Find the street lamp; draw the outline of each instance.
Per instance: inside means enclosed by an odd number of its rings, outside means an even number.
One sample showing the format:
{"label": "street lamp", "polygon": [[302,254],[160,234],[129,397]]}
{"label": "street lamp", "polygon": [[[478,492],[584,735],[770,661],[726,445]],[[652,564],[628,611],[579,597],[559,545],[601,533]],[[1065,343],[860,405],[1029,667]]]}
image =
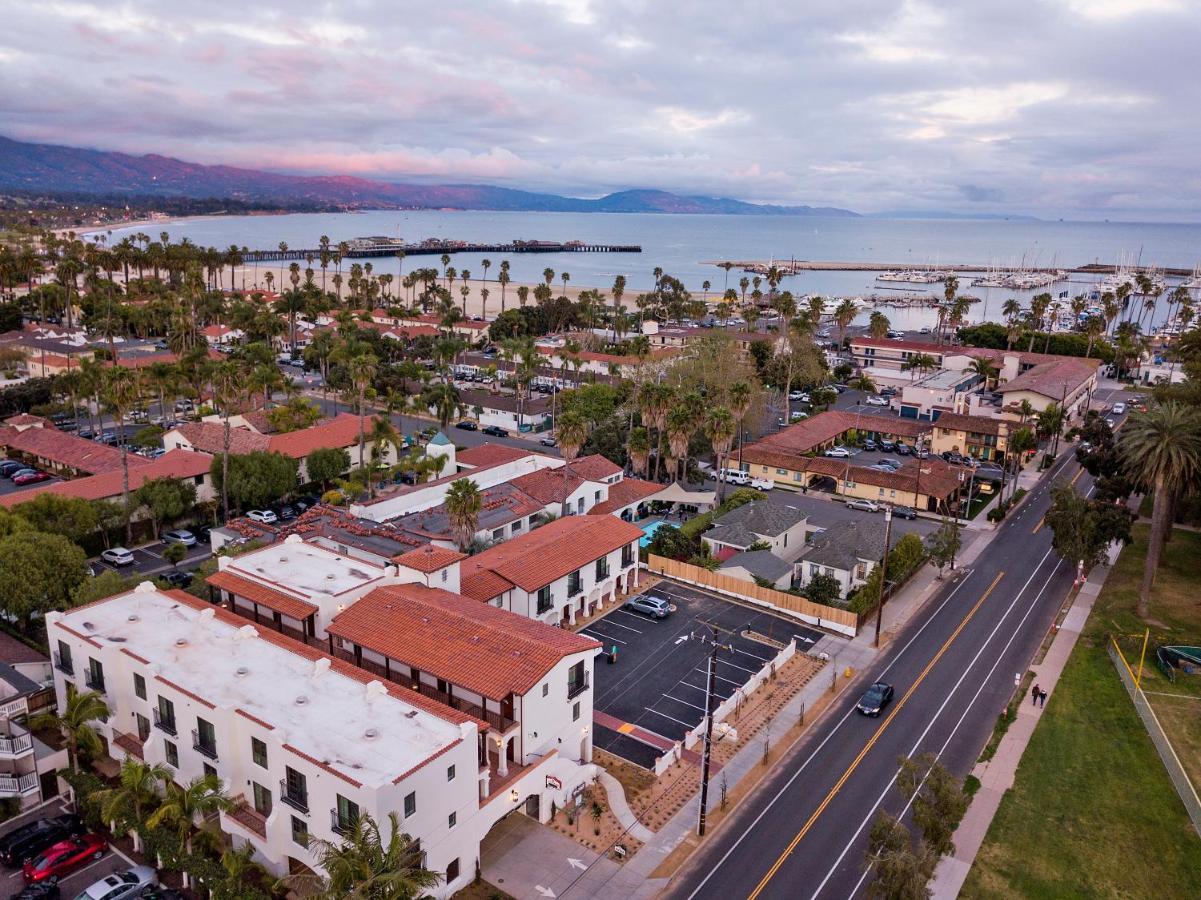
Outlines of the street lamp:
{"label": "street lamp", "polygon": [[882,622],[882,611],[885,599],[884,594],[887,575],[887,565],[890,542],[890,537],[893,508],[891,504],[884,507],[884,513],[886,526],[882,560],[881,561],[881,575],[878,598],[874,640],[873,645],[875,649],[879,647]]}

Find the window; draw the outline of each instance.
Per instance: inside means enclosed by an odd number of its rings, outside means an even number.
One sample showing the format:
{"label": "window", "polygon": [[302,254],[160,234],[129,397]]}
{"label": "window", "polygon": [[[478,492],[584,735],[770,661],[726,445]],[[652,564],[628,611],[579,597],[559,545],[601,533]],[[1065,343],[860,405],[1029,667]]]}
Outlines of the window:
{"label": "window", "polygon": [[444,583],[448,581],[448,570],[444,568],[441,572],[441,579]]}
{"label": "window", "polygon": [[174,707],[172,701],[160,695],[158,699],[157,707],[154,712],[155,722],[156,726],[173,736],[177,734],[175,719]]}
{"label": "window", "polygon": [[568,669],[567,685],[568,699],[572,699],[582,693],[588,686],[588,681],[584,666],[584,661],[581,660]]}
{"label": "window", "polygon": [[456,769],[455,765],[450,765],[447,770],[447,781],[453,781],[456,776]]}
{"label": "window", "polygon": [[88,687],[96,691],[105,692],[103,665],[98,661],[93,658],[89,658],[88,669],[85,678],[85,682]]}
{"label": "window", "polygon": [[307,823],[303,820],[295,816],[291,816],[291,833],[293,841],[303,847],[307,847],[309,839]]}
{"label": "window", "polygon": [[601,493],[599,490],[594,492],[594,502],[598,503],[601,502]]}
{"label": "window", "polygon": [[135,673],[133,677],[135,695],[142,700],[147,700],[147,692],[145,679],[142,675]]}
{"label": "window", "polygon": [[74,675],[71,647],[61,639],[58,643],[58,649],[55,655],[55,667],[66,674],[70,675]]}
{"label": "window", "polygon": [[549,691],[549,683],[542,685],[542,696],[547,698]]}
{"label": "window", "polygon": [[537,594],[537,613],[541,614],[550,610],[552,606],[551,589],[549,585],[540,589]]}
{"label": "window", "polygon": [[197,717],[197,728],[193,735],[195,749],[207,756],[215,759],[217,755],[215,729],[211,722]]}
{"label": "window", "polygon": [[780,475],[786,475],[788,470],[786,469],[777,467],[776,469],[776,473]]}
{"label": "window", "polygon": [[165,757],[167,764],[175,768],[179,767],[178,751],[176,745],[170,741],[164,741],[164,745]]}
{"label": "window", "polygon": [[511,533],[515,534],[522,530],[523,524],[521,520],[519,520],[512,523],[511,528]]}
{"label": "window", "polygon": [[307,781],[304,775],[289,767],[285,767],[285,777],[281,782],[281,799],[297,810],[308,813]]}
{"label": "window", "polygon": [[255,764],[263,768],[268,768],[267,748],[265,742],[252,736],[251,741],[252,759]]}
{"label": "window", "polygon": [[404,797],[404,814],[405,818],[411,817],[416,811],[416,797],[415,792],[411,792]]}
{"label": "window", "polygon": [[335,832],[344,833],[352,829],[357,822],[360,814],[359,808],[357,804],[338,794],[336,798],[337,805],[334,811],[334,820],[331,826]]}
{"label": "window", "polygon": [[218,779],[219,778],[217,770],[211,765],[205,762],[202,767],[205,777],[208,778]]}
{"label": "window", "polygon": [[448,828],[453,829],[457,823],[457,812],[451,812],[448,816]]}
{"label": "window", "polygon": [[635,557],[635,545],[633,544],[623,546],[622,551],[621,563],[622,567],[628,567],[633,565]]}
{"label": "window", "polygon": [[492,539],[496,541],[502,540],[504,536],[504,530],[502,526],[501,528],[495,529],[492,533]]}
{"label": "window", "polygon": [[573,705],[573,721],[578,721],[580,717],[580,702],[576,701]]}
{"label": "window", "polygon": [[449,884],[458,878],[460,873],[460,868],[459,859],[455,858],[448,866],[446,872],[446,882]]}
{"label": "window", "polygon": [[596,564],[595,575],[597,582],[608,577],[610,573],[608,560],[607,556],[597,559]]}

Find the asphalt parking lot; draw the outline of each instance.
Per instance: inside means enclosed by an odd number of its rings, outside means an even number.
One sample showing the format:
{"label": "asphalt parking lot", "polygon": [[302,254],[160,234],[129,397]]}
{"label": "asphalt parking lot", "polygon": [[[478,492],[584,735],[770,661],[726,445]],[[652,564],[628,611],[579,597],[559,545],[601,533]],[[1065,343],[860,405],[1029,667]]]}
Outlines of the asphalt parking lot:
{"label": "asphalt parking lot", "polygon": [[[62,898],[73,898],[97,881],[114,872],[129,868],[132,864],[110,849],[100,860],[90,862],[61,880],[59,884]],[[52,801],[42,807],[9,820],[0,825],[0,837],[22,825],[40,818],[56,816],[68,811],[65,802]],[[7,897],[17,894],[24,886],[21,868],[11,869],[3,868],[0,872],[3,896]]]}
{"label": "asphalt parking lot", "polygon": [[715,705],[728,697],[780,652],[777,646],[742,636],[744,628],[768,636],[782,646],[796,636],[803,651],[824,635],[818,631],[772,613],[741,605],[675,582],[662,581],[645,593],[669,600],[677,609],[665,620],[654,620],[642,614],[619,607],[581,631],[601,641],[606,650],[617,647],[617,662],[611,666],[603,655],[597,657],[595,668],[594,707],[594,745],[649,769],[666,745],[680,739],[704,719],[708,657],[711,649],[711,623],[719,628],[719,643],[725,645],[718,653]]}
{"label": "asphalt parking lot", "polygon": [[[161,541],[131,550],[135,558],[134,564],[118,567],[97,558],[90,562],[98,573],[107,569],[128,577],[133,574],[144,574],[148,575],[159,574],[173,568],[170,562],[163,558],[162,554],[167,545]],[[201,541],[195,546],[188,548],[187,556],[177,565],[179,570],[192,570],[211,555],[211,544]]]}
{"label": "asphalt parking lot", "polygon": [[33,488],[62,481],[64,479],[57,477],[52,477],[44,481],[25,485],[15,485],[10,479],[6,478],[0,477],[0,496],[19,493],[33,489]]}

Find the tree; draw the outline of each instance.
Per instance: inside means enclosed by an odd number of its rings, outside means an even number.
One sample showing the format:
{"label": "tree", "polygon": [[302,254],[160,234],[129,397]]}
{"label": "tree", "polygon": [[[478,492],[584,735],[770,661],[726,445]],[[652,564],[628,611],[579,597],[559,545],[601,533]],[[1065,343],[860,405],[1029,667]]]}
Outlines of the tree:
{"label": "tree", "polygon": [[310,838],[309,847],[326,876],[298,875],[285,877],[285,883],[296,886],[298,892],[324,900],[343,900],[348,897],[366,900],[416,900],[441,881],[441,876],[422,867],[422,853],[419,843],[401,831],[397,814],[389,813],[390,835],[385,842],[378,825],[370,815],[361,814],[353,820],[340,843]]}
{"label": "tree", "polygon": [[357,397],[357,410],[359,421],[359,464],[361,468],[365,467],[365,414],[366,392],[371,385],[377,372],[378,360],[375,356],[369,353],[361,353],[350,359],[348,366],[348,372]]}
{"label": "tree", "polygon": [[304,429],[316,424],[321,418],[321,409],[303,396],[288,398],[286,402],[267,411],[267,418],[274,430],[279,433],[284,433]]}
{"label": "tree", "polygon": [[309,481],[321,484],[323,491],[328,490],[329,483],[343,474],[350,468],[351,460],[349,451],[344,448],[318,448],[310,453],[306,458],[306,470]]}
{"label": "tree", "polygon": [[79,760],[81,751],[91,756],[102,753],[104,745],[93,723],[108,719],[110,711],[102,694],[92,691],[80,694],[73,683],[68,683],[66,690],[66,703],[60,712],[46,712],[30,718],[30,727],[36,730],[47,728],[57,730],[62,737],[66,746],[69,768],[74,772],[79,773]]}
{"label": "tree", "polygon": [[122,472],[122,497],[125,515],[126,541],[132,544],[132,532],[129,484],[128,445],[124,438],[126,417],[138,398],[139,390],[136,370],[113,365],[104,375],[104,392],[105,404],[116,418],[119,434],[123,435],[120,445]]}
{"label": "tree", "polygon": [[1125,505],[1088,499],[1078,494],[1070,484],[1058,484],[1051,490],[1052,503],[1045,516],[1046,525],[1052,530],[1052,546],[1060,557],[1071,564],[1082,562],[1086,570],[1102,562],[1111,543],[1115,541],[1130,542],[1133,515]]}
{"label": "tree", "polygon": [[556,427],[556,439],[561,454],[566,462],[564,469],[565,485],[570,467],[570,463],[576,458],[587,439],[589,431],[589,425],[587,420],[577,412],[568,411],[560,415]]}
{"label": "tree", "polygon": [[890,320],[882,313],[878,311],[873,311],[869,317],[869,332],[872,338],[881,339],[885,337],[891,328]]}
{"label": "tree", "polygon": [[38,532],[13,534],[0,540],[0,608],[17,619],[22,630],[28,631],[31,619],[52,610],[68,608],[73,591],[88,575],[87,560],[83,550],[61,535]]}
{"label": "tree", "polygon": [[967,808],[968,799],[963,790],[962,782],[950,773],[937,759],[934,754],[928,753],[917,757],[901,759],[896,785],[901,794],[912,803],[914,821],[920,832],[922,841],[936,859],[954,852],[953,835]]}
{"label": "tree", "polygon": [[[36,531],[58,534],[77,544],[96,531],[99,521],[97,509],[91,502],[80,498],[43,492],[30,501],[19,504],[13,512]],[[4,529],[0,528],[0,532],[7,533]]]}
{"label": "tree", "polygon": [[162,555],[164,559],[172,564],[173,568],[177,566],[187,555],[187,549],[183,544],[177,543],[172,543],[163,550]]}
{"label": "tree", "polygon": [[134,498],[138,508],[145,508],[150,515],[155,539],[158,540],[160,528],[164,525],[172,523],[190,512],[196,504],[196,487],[193,482],[171,477],[161,477],[146,481],[135,491]]}
{"label": "tree", "polygon": [[88,578],[76,586],[72,594],[72,604],[76,606],[89,603],[128,592],[134,589],[143,577],[139,575],[126,577],[117,572],[110,569],[106,569],[95,576]]}
{"label": "tree", "polygon": [[1147,617],[1151,592],[1164,547],[1172,526],[1172,510],[1177,497],[1186,489],[1195,487],[1201,474],[1201,418],[1194,407],[1172,401],[1151,406],[1147,412],[1131,416],[1120,432],[1118,455],[1133,481],[1153,496],[1152,522],[1137,609],[1139,617]]}
{"label": "tree", "polygon": [[[727,408],[719,406],[712,409],[704,426],[705,434],[711,445],[715,458],[715,468],[720,469],[724,460],[730,451],[737,427],[733,416]],[[719,479],[717,499],[720,504],[723,496],[725,481]]]}
{"label": "tree", "polygon": [[834,605],[841,597],[841,587],[837,578],[832,575],[822,574],[813,575],[804,588],[804,595],[813,602],[825,605]]}
{"label": "tree", "polygon": [[[199,826],[203,819],[216,813],[230,811],[235,805],[223,788],[217,775],[204,775],[194,779],[185,786],[181,786],[170,780],[165,781],[166,795],[161,805],[147,820],[146,825],[151,830],[162,828],[174,829],[188,856],[192,853],[193,829]],[[183,881],[186,888],[189,883],[189,874],[183,869]]]}
{"label": "tree", "polygon": [[468,478],[461,478],[452,482],[447,489],[444,502],[448,518],[460,550],[465,553],[473,541],[479,523],[479,515],[482,509],[482,496],[476,483]]}
{"label": "tree", "polygon": [[685,534],[677,527],[665,524],[659,526],[655,531],[646,549],[649,554],[677,560],[687,560],[698,554],[701,542]]}
{"label": "tree", "polygon": [[127,756],[122,764],[116,785],[99,791],[91,795],[89,799],[96,803],[104,822],[109,823],[114,833],[132,832],[135,851],[141,851],[139,830],[145,825],[151,809],[157,804],[158,798],[157,788],[159,784],[170,781],[174,773],[164,764],[150,765]]}
{"label": "tree", "polygon": [[224,473],[228,465],[228,495],[239,510],[269,505],[296,490],[298,465],[296,460],[276,452],[256,451],[250,454],[232,455],[226,459],[223,453],[214,457],[210,471],[216,489],[224,492],[226,488]]}
{"label": "tree", "polygon": [[915,853],[908,829],[895,817],[881,808],[871,828],[865,864],[874,877],[868,888],[869,896],[886,900],[927,900],[930,895],[927,884],[936,861],[924,847]]}
{"label": "tree", "polygon": [[950,519],[943,522],[939,529],[927,537],[926,548],[932,563],[939,569],[939,578],[943,577],[943,569],[952,562],[961,545],[961,537],[958,525]]}
{"label": "tree", "polygon": [[426,388],[421,395],[421,402],[425,407],[434,409],[436,415],[443,430],[447,428],[451,420],[459,414],[462,408],[462,404],[459,392],[451,382],[438,382]]}
{"label": "tree", "polygon": [[638,474],[646,476],[651,447],[648,430],[644,427],[638,427],[631,430],[627,439],[627,450],[629,454],[633,471]]}

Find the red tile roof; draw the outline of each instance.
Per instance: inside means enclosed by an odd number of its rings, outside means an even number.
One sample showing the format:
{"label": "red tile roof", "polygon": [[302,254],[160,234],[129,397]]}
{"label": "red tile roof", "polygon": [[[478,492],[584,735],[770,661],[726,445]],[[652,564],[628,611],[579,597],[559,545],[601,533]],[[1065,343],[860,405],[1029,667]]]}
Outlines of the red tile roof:
{"label": "red tile roof", "polygon": [[[49,484],[43,484],[23,491],[0,496],[0,506],[11,508],[32,500],[34,496],[45,493],[96,500],[120,496],[123,492],[123,472],[119,468],[93,476]],[[130,467],[129,478],[129,490],[134,491],[147,481],[159,478],[191,478],[208,473],[211,467],[212,456],[176,448],[153,461],[131,455],[130,463],[136,458],[140,464]]]}
{"label": "red tile roof", "polygon": [[494,572],[486,569],[481,569],[469,574],[461,574],[460,581],[460,591],[464,595],[480,602],[487,602],[511,590],[514,586],[511,582]]}
{"label": "red tile roof", "polygon": [[279,589],[268,586],[225,570],[216,572],[205,580],[207,585],[228,591],[238,596],[298,620],[303,620],[320,610],[316,605]]}
{"label": "red tile roof", "polygon": [[4,420],[4,424],[10,426],[30,426],[53,427],[53,423],[44,417],[36,416],[27,413],[23,413]]}
{"label": "red tile roof", "polygon": [[[27,455],[48,460],[60,466],[95,474],[121,468],[122,453],[119,449],[63,432],[53,428],[37,427],[27,428],[19,432],[14,428],[0,427],[0,445]],[[150,461],[134,454],[129,454],[128,462],[131,469],[146,464]]]}
{"label": "red tile roof", "polygon": [[848,341],[852,351],[857,347],[867,347],[887,349],[906,350],[921,353],[926,353],[940,360],[947,353],[963,352],[963,348],[922,341],[888,339],[884,338],[865,337],[852,338]]}
{"label": "red tile roof", "polygon": [[532,454],[532,451],[510,446],[485,442],[484,444],[467,448],[456,454],[456,463],[474,468],[516,461]]}
{"label": "red tile roof", "polygon": [[625,507],[640,501],[648,497],[661,492],[665,489],[663,485],[639,479],[625,478],[609,487],[607,500],[592,507],[590,515],[614,514]]}
{"label": "red tile roof", "polygon": [[1040,363],[997,388],[998,392],[1003,394],[1021,391],[1028,391],[1058,401],[1065,396],[1069,396],[1096,374],[1098,361],[1066,357],[1050,362]]}
{"label": "red tile roof", "polygon": [[932,430],[930,423],[890,416],[880,416],[841,411],[829,411],[820,413],[766,437],[744,449],[744,453],[753,447],[768,450],[797,453],[809,452],[837,438],[848,430],[871,431],[905,437],[916,437]]}
{"label": "red tile roof", "polygon": [[939,428],[983,434],[1000,435],[1003,429],[1007,432],[1009,421],[998,417],[980,416],[946,412],[941,414],[934,424]]}
{"label": "red tile roof", "polygon": [[297,459],[303,458],[316,449],[329,448],[344,448],[357,445],[359,437],[359,422],[357,416],[349,413],[343,413],[334,418],[304,429],[271,436],[269,449]]}
{"label": "red tile roof", "polygon": [[[224,453],[224,422],[193,422],[180,424],[173,429],[196,450],[212,454]],[[246,428],[234,426],[230,428],[230,454],[238,455],[268,450],[270,438]]]}
{"label": "red tile roof", "polygon": [[[528,533],[492,547],[464,561],[460,568],[461,576],[466,577],[482,570],[488,570],[528,592],[534,591],[642,537],[641,528],[612,516],[568,516],[551,522]],[[472,595],[474,599],[488,600],[492,598]]]}
{"label": "red tile roof", "polygon": [[510,484],[544,504],[562,503],[585,481],[569,471],[565,472],[562,467],[557,469],[543,469],[512,479]]}
{"label": "red tile roof", "polygon": [[428,574],[439,570],[466,558],[466,554],[453,550],[437,547],[431,543],[417,549],[409,551],[393,558],[394,563]]}
{"label": "red tile roof", "polygon": [[624,470],[601,454],[594,454],[579,458],[570,463],[570,470],[575,474],[587,480],[596,481],[601,481],[619,474]]}
{"label": "red tile roof", "polygon": [[601,647],[598,641],[445,591],[413,584],[375,588],[336,617],[326,631],[496,701],[513,694],[523,695],[535,687],[563,657],[593,651]]}

